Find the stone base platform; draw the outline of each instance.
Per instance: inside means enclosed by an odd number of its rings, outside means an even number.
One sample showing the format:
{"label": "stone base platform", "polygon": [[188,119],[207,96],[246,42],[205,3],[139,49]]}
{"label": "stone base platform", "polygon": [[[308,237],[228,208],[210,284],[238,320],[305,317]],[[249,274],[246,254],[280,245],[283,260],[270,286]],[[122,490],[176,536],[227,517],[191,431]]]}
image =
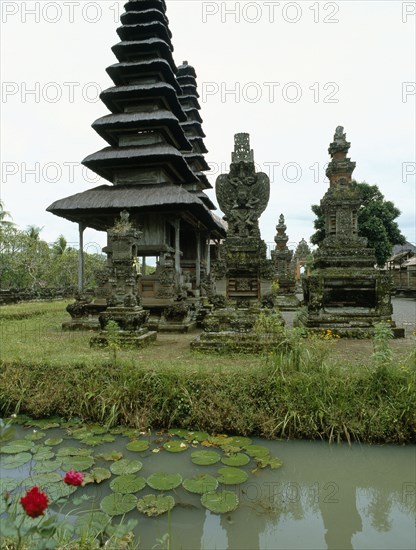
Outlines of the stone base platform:
{"label": "stone base platform", "polygon": [[297,310],[300,306],[300,302],[298,298],[294,295],[289,294],[287,295],[279,295],[275,296],[273,301],[276,307],[281,311],[293,311]]}
{"label": "stone base platform", "polygon": [[204,332],[190,343],[191,350],[205,352],[231,352],[256,353],[271,350],[277,346],[280,341],[266,335],[261,337],[257,334],[253,333],[241,333],[228,331],[214,333]]}
{"label": "stone base platform", "polygon": [[[117,344],[122,348],[141,348],[156,340],[157,336],[156,332],[145,329],[138,331],[119,331],[117,334]],[[99,347],[104,348],[109,346],[108,334],[107,331],[102,331],[97,336],[93,336],[90,340],[90,347]]]}

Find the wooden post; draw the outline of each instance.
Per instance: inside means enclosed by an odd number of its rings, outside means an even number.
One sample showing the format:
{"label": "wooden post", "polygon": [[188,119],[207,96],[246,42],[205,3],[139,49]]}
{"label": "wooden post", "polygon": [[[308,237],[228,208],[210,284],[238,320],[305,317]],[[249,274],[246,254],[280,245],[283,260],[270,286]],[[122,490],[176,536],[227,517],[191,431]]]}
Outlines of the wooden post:
{"label": "wooden post", "polygon": [[84,255],[83,250],[84,244],[83,233],[85,229],[84,223],[80,222],[79,225],[79,241],[78,264],[79,262],[78,269],[78,289],[81,293],[83,291],[84,283]]}
{"label": "wooden post", "polygon": [[210,242],[210,234],[208,231],[206,243],[207,248],[206,253],[206,273],[208,277],[210,275],[211,265],[211,261]]}
{"label": "wooden post", "polygon": [[198,231],[196,231],[196,262],[195,266],[196,274],[195,272],[196,280],[196,289],[200,289],[201,279],[201,233]]}
{"label": "wooden post", "polygon": [[181,270],[181,265],[180,236],[180,219],[176,219],[174,223],[175,233],[175,269],[178,276],[179,277]]}

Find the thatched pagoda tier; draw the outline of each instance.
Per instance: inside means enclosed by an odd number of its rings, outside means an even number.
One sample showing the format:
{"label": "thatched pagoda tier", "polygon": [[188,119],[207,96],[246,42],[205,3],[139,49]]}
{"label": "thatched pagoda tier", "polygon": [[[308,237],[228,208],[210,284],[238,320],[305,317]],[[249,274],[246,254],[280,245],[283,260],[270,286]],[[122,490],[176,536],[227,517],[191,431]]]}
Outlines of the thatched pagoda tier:
{"label": "thatched pagoda tier", "polygon": [[132,11],[152,9],[156,8],[165,13],[166,9],[166,5],[165,0],[130,0],[124,5],[125,11]]}
{"label": "thatched pagoda tier", "polygon": [[154,37],[160,38],[168,44],[173,52],[173,47],[170,38],[170,32],[164,24],[158,21],[153,21],[155,22],[143,23],[135,25],[123,25],[117,29],[117,33],[122,41],[137,40],[139,37],[144,40]]}
{"label": "thatched pagoda tier", "polygon": [[170,111],[161,109],[155,112],[127,112],[107,115],[96,120],[92,126],[97,133],[102,137],[111,145],[118,146],[120,141],[120,137],[131,136],[131,139],[139,134],[144,131],[157,130],[162,134],[166,142],[184,151],[192,151],[192,144],[186,139],[176,116]]}
{"label": "thatched pagoda tier", "polygon": [[112,48],[114,54],[120,62],[127,61],[134,61],[146,57],[159,57],[166,60],[169,64],[173,72],[176,73],[177,69],[176,65],[173,59],[171,47],[163,40],[155,37],[144,40],[140,40],[122,41],[114,45]]}
{"label": "thatched pagoda tier", "polygon": [[168,28],[169,21],[165,13],[156,8],[153,8],[140,11],[127,11],[121,15],[120,20],[123,26],[127,26],[152,22],[159,22],[163,24],[167,29],[167,33],[171,39],[172,38],[172,34]]}
{"label": "thatched pagoda tier", "polygon": [[188,121],[181,123],[181,125],[188,139],[191,137],[202,137],[202,138],[206,137],[206,136],[201,126],[201,124],[196,121]]}
{"label": "thatched pagoda tier", "polygon": [[131,112],[136,108],[138,101],[142,102],[146,105],[151,104],[155,104],[162,109],[169,109],[176,117],[180,122],[188,120],[179,102],[175,89],[170,85],[163,82],[150,84],[140,84],[112,87],[105,90],[100,94],[100,98],[110,111],[114,113]]}
{"label": "thatched pagoda tier", "polygon": [[212,214],[198,195],[188,192],[179,186],[169,185],[155,185],[141,186],[139,194],[134,186],[115,186],[103,185],[56,201],[48,207],[47,211],[74,222],[80,223],[97,230],[104,230],[113,224],[122,209],[128,210],[131,217],[136,219],[140,225],[140,214],[144,212],[161,213],[187,211],[184,215],[196,219],[219,238],[225,236],[225,227],[223,222],[217,217]]}
{"label": "thatched pagoda tier", "polygon": [[[196,177],[186,162],[182,154],[174,146],[164,144],[162,145],[152,145],[137,147],[107,147],[85,158],[81,163],[102,177],[115,184],[123,182],[124,178],[135,181],[128,182],[137,184],[150,183],[161,183],[160,179],[169,180],[174,180],[178,183],[196,181]],[[157,166],[151,173],[148,169]],[[131,173],[136,168],[137,172]]]}
{"label": "thatched pagoda tier", "polygon": [[156,58],[149,60],[145,59],[140,61],[123,62],[112,65],[106,69],[110,77],[116,85],[129,85],[139,83],[149,83],[166,82],[172,86],[179,94],[181,89],[168,62],[163,59]]}

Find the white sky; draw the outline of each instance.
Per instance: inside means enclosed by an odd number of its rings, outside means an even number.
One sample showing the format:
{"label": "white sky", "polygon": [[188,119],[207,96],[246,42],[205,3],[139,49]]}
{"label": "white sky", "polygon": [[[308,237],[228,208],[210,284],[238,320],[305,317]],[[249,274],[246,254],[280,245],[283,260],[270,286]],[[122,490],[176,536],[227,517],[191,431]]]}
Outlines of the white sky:
{"label": "white sky", "polygon": [[[249,132],[257,165],[271,177],[271,198],[260,222],[263,240],[272,243],[279,214],[285,213],[290,246],[313,233],[313,215],[309,205],[319,202],[327,188],[324,171],[329,158],[327,151],[337,125],[343,125],[351,143],[350,156],[357,163],[354,178],[379,185],[381,191],[401,209],[400,226],[408,241],[415,242],[415,99],[416,3],[396,1],[280,2],[166,0],[177,66],[185,59],[196,68],[209,163],[214,167],[209,177],[213,186],[219,173],[228,171],[235,132]],[[117,61],[109,48],[119,41],[116,31],[125,1],[1,1],[1,28],[2,131],[1,156],[2,179],[0,196],[18,226],[33,224],[43,227],[42,237],[51,243],[61,232],[71,242],[77,242],[77,225],[44,211],[55,200],[107,182],[78,165],[84,157],[107,145],[90,127],[93,121],[109,112],[97,98],[99,91],[113,85],[104,68]],[[104,244],[104,235],[88,230],[85,242]],[[216,200],[214,191],[209,192],[211,199]]]}

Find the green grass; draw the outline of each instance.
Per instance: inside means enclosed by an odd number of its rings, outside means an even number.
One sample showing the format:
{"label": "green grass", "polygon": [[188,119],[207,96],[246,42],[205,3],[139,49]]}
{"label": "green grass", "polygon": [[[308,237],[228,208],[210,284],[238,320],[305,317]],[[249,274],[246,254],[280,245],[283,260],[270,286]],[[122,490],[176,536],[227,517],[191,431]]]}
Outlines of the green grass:
{"label": "green grass", "polygon": [[333,359],[332,349],[335,344],[318,338],[302,339],[292,333],[286,350],[277,350],[267,355],[213,355],[192,353],[189,349],[190,336],[177,335],[159,336],[156,344],[139,351],[119,350],[115,365],[109,350],[89,348],[90,333],[63,333],[59,324],[68,318],[62,303],[40,304],[47,312],[37,317],[16,321],[0,321],[0,409],[4,415],[19,412],[38,417],[57,415],[67,418],[74,417],[109,425],[122,424],[143,428],[178,427],[221,433],[254,434],[268,438],[300,438],[397,443],[416,442],[416,373],[414,352],[399,355],[395,353],[382,361],[367,354],[367,360],[348,364],[346,360]]}

